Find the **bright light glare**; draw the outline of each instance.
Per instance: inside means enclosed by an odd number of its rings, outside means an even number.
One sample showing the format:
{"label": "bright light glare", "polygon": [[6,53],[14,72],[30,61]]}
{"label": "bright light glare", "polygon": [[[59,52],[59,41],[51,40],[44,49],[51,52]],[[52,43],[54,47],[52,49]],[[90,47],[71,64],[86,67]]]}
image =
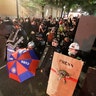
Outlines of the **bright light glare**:
{"label": "bright light glare", "polygon": [[78,10],[77,8],[77,12],[80,12],[81,11],[80,7]]}

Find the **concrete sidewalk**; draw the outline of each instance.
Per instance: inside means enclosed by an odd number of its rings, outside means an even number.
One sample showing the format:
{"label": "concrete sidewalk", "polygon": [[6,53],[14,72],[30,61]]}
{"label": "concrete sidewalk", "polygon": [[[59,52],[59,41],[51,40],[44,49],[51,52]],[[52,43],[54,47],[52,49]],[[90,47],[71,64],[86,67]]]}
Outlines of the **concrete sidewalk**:
{"label": "concrete sidewalk", "polygon": [[31,78],[27,80],[22,83],[18,83],[18,82],[8,77],[8,73],[6,67],[1,67],[3,68],[0,67],[1,68],[0,71],[0,96],[49,96],[46,94],[47,82],[47,78],[42,74],[38,71],[37,70],[36,76]]}

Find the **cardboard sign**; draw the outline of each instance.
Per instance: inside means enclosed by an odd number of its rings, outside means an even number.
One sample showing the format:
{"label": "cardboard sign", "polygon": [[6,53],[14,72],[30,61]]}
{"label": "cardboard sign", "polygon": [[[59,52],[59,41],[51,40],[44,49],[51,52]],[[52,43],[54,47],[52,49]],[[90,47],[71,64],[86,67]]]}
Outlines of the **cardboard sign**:
{"label": "cardboard sign", "polygon": [[81,16],[77,29],[76,34],[74,40],[74,41],[78,42],[80,46],[80,50],[85,51],[90,51],[91,50],[95,40],[96,36],[96,16]]}
{"label": "cardboard sign", "polygon": [[83,61],[82,60],[78,60],[68,56],[55,52],[54,51],[54,55],[51,68],[50,73],[48,84],[47,89],[47,94],[51,96],[72,96],[73,93],[77,83],[83,64]]}

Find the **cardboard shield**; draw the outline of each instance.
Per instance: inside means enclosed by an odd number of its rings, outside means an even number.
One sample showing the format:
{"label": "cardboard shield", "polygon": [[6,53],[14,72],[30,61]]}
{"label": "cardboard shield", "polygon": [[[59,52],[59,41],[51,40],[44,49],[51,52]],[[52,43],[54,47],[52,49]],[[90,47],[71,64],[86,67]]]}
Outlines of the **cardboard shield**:
{"label": "cardboard shield", "polygon": [[47,94],[51,96],[72,96],[73,93],[77,83],[83,64],[83,61],[82,60],[78,60],[68,56],[55,52],[54,51],[54,55],[51,68],[50,73],[48,84],[47,89]]}
{"label": "cardboard shield", "polygon": [[94,16],[81,16],[77,29],[76,34],[74,40],[74,41],[79,43],[80,47],[80,50],[85,51],[90,51],[91,50],[95,40],[96,36],[96,17]]}

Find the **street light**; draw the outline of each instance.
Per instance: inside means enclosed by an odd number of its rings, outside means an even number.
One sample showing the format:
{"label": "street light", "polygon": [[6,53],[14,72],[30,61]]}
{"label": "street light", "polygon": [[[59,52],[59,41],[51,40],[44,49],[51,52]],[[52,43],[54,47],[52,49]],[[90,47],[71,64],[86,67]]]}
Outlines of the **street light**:
{"label": "street light", "polygon": [[81,8],[79,8],[78,7],[77,12],[81,12]]}
{"label": "street light", "polygon": [[19,20],[19,11],[18,0],[16,0],[16,5],[17,17]]}

